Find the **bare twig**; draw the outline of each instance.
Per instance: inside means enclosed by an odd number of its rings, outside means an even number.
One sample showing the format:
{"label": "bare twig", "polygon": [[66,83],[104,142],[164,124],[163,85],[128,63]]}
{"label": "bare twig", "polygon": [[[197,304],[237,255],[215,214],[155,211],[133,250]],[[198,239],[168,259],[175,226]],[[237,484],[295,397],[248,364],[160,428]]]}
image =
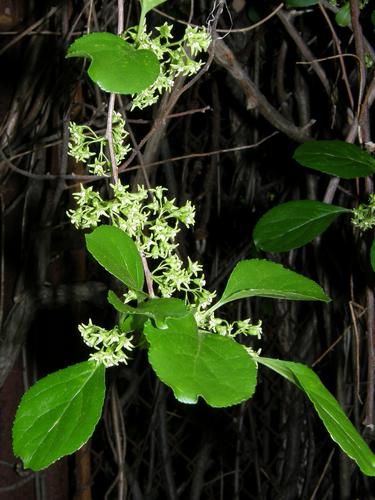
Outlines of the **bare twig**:
{"label": "bare twig", "polygon": [[156,296],[155,295],[153,289],[153,284],[152,275],[148,265],[147,260],[143,253],[141,253],[141,256],[145,277],[148,293],[152,298]]}
{"label": "bare twig", "polygon": [[345,86],[348,96],[350,105],[353,110],[354,106],[354,101],[350,87],[349,83],[345,64],[343,59],[343,55],[341,49],[341,43],[338,37],[331,21],[323,5],[319,2],[319,7],[328,25],[332,35],[333,40],[334,40],[339,57],[339,62],[341,67],[342,73],[342,78],[344,81]]}
{"label": "bare twig", "polygon": [[366,414],[363,424],[373,432],[375,427],[374,416],[374,404],[375,382],[375,311],[374,294],[372,289],[367,288],[366,294],[367,304],[367,364],[367,395],[365,404]]}
{"label": "bare twig", "polygon": [[52,7],[48,13],[42,18],[37,21],[27,28],[17,36],[14,38],[0,50],[0,56],[5,53],[8,49],[18,42],[25,36],[32,32],[39,26],[43,24],[44,22],[55,14],[59,8],[60,7]]}
{"label": "bare twig", "polygon": [[[217,33],[232,34],[249,32],[259,27],[268,21],[277,14],[277,12],[283,8],[285,4],[280,3],[272,12],[265,17],[259,21],[247,27],[234,29],[216,29]],[[188,25],[197,26],[192,23],[181,20],[165,13],[156,8],[153,10],[162,16],[166,18],[174,21],[184,25]]]}
{"label": "bare twig", "polygon": [[349,306],[352,322],[354,334],[354,339],[355,365],[354,369],[355,373],[355,381],[356,395],[361,404],[362,402],[360,395],[360,338],[358,330],[357,319],[354,309],[352,299],[349,303]]}
{"label": "bare twig", "polygon": [[109,99],[107,121],[107,126],[105,136],[107,140],[108,147],[111,165],[113,181],[116,183],[118,179],[118,169],[114,150],[113,141],[112,125],[113,121],[114,106],[116,94],[111,92]]}
{"label": "bare twig", "polygon": [[312,64],[312,67],[322,84],[327,94],[330,95],[330,85],[327,77],[325,72],[319,63],[317,62],[315,57],[303,39],[294,26],[290,20],[290,15],[281,10],[276,13],[278,17],[284,26],[286,30],[294,41],[298,49],[301,53],[304,58]]}
{"label": "bare twig", "polygon": [[162,461],[165,475],[166,485],[166,490],[167,496],[169,500],[177,500],[178,497],[176,487],[173,471],[169,445],[168,442],[167,430],[166,411],[166,395],[164,390],[162,388],[162,394],[158,410],[159,416],[159,430],[160,448],[162,457]]}
{"label": "bare twig", "polygon": [[251,109],[257,107],[263,117],[279,130],[298,142],[306,142],[310,137],[308,130],[312,123],[302,128],[300,128],[280,114],[278,110],[272,106],[272,105],[254,84],[249,75],[242,67],[237,60],[231,49],[227,46],[223,40],[217,40],[215,44],[215,59],[217,63],[225,68],[238,83],[242,89],[247,100],[247,107]]}
{"label": "bare twig", "polygon": [[359,82],[359,96],[358,98],[360,109],[358,120],[359,130],[360,128],[359,135],[360,142],[368,142],[370,139],[370,130],[369,115],[367,106],[363,107],[362,103],[365,91],[366,81],[366,74],[365,55],[363,34],[361,25],[359,21],[360,10],[358,0],[350,0],[352,25],[355,43],[356,53],[361,63],[360,65]]}

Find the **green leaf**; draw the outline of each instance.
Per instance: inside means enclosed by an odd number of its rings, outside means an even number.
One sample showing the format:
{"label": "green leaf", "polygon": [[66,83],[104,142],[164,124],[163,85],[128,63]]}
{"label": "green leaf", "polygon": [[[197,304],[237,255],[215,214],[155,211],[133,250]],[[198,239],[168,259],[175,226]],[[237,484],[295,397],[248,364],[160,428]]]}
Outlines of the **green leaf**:
{"label": "green leaf", "polygon": [[131,289],[142,290],[144,282],[144,275],[142,261],[134,241],[123,231],[117,227],[103,225],[98,227],[91,233],[86,235],[86,245],[88,250],[93,256],[105,269],[116,277]]}
{"label": "green leaf", "polygon": [[108,293],[108,302],[118,311],[130,315],[139,315],[154,319],[156,326],[160,329],[168,328],[166,322],[169,318],[181,318],[189,314],[190,310],[183,301],[175,298],[156,298],[143,302],[136,308],[132,307],[127,304],[125,304],[118,298],[114,292],[110,291]]}
{"label": "green leaf", "polygon": [[337,401],[322,383],[317,375],[309,368],[299,363],[292,362],[260,357],[256,356],[256,361],[268,367],[283,376],[303,390],[313,404],[319,416],[332,438],[341,448],[347,455],[355,461],[363,473],[369,476],[375,476],[375,456],[361,436],[346,415]]}
{"label": "green leaf", "polygon": [[159,5],[160,5],[166,1],[167,0],[139,0],[141,5],[142,11],[144,16],[151,10]]}
{"label": "green leaf", "polygon": [[111,33],[101,32],[85,35],[75,40],[70,46],[67,53],[67,58],[76,57],[86,57],[91,59],[91,63],[88,70],[89,77],[100,86],[104,91],[122,94],[132,94],[141,92],[150,86],[157,78],[160,72],[160,64],[155,54],[150,50],[143,49],[137,50],[131,45],[118,36]]}
{"label": "green leaf", "polygon": [[371,18],[370,16],[372,24],[375,26],[375,10],[373,10],[371,14]]}
{"label": "green leaf", "polygon": [[313,281],[299,274],[285,268],[282,265],[266,260],[253,259],[240,261],[233,270],[230,276],[225,289],[221,298],[210,310],[212,311],[226,303],[243,298],[255,296],[259,296],[278,299],[299,300],[320,300],[328,303],[331,299],[326,295],[321,287]]}
{"label": "green leaf", "polygon": [[17,411],[13,427],[13,446],[14,454],[22,459],[25,467],[36,471],[46,468],[58,459],[74,452],[78,449],[90,438],[101,415],[105,392],[105,368],[92,361],[86,361],[48,375],[32,386],[24,395]]}
{"label": "green leaf", "polygon": [[375,239],[373,239],[370,250],[370,260],[372,268],[375,272]]}
{"label": "green leaf", "polygon": [[311,200],[301,200],[288,202],[274,207],[261,217],[254,228],[253,237],[256,246],[264,251],[277,252],[287,251],[304,245],[312,240],[328,228],[328,226],[342,213],[351,211],[342,207]]}
{"label": "green leaf", "polygon": [[350,5],[349,1],[342,6],[336,14],[335,19],[336,22],[339,26],[344,27],[348,27],[351,22],[351,18]]}
{"label": "green leaf", "polygon": [[286,0],[286,6],[291,7],[301,8],[302,7],[306,7],[318,4],[319,2],[319,0]]}
{"label": "green leaf", "polygon": [[167,320],[167,329],[156,329],[149,320],[145,325],[144,331],[149,344],[149,361],[160,380],[171,387],[177,400],[186,403],[195,404],[200,396],[212,407],[224,407],[234,405],[250,398],[255,390],[256,382],[256,364],[243,347],[231,338],[198,331],[193,315],[189,314],[183,318],[172,318]]}
{"label": "green leaf", "polygon": [[357,146],[343,141],[331,140],[325,140],[321,141],[315,141],[307,142],[299,146],[296,150],[293,157],[299,163],[304,166],[329,174],[347,179],[351,179],[371,175],[375,172],[375,159],[370,156],[367,152],[363,151]]}

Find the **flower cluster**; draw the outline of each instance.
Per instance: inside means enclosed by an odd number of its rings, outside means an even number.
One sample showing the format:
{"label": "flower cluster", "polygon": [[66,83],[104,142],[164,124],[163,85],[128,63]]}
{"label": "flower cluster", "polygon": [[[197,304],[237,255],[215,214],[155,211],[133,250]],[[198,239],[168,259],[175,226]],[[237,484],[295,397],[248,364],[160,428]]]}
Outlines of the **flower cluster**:
{"label": "flower cluster", "polygon": [[261,320],[255,325],[251,323],[249,319],[235,321],[231,323],[221,318],[217,318],[213,313],[205,314],[205,311],[200,309],[196,312],[195,317],[197,323],[202,330],[213,332],[222,336],[226,336],[234,338],[239,335],[254,336],[260,339],[262,332],[262,324]]}
{"label": "flower cluster", "polygon": [[[157,285],[160,296],[169,298],[175,294],[182,294],[186,302],[198,307],[207,307],[216,295],[205,289],[205,280],[201,265],[188,259],[186,266],[176,252],[177,248],[176,238],[180,230],[181,224],[190,228],[195,222],[195,211],[190,201],[181,207],[177,207],[174,200],[169,200],[165,195],[166,189],[161,187],[147,190],[139,185],[136,192],[130,192],[129,187],[118,182],[112,186],[113,192],[113,199],[105,200],[96,192],[91,187],[87,188],[82,187],[80,192],[74,194],[77,204],[77,209],[67,211],[72,223],[79,229],[93,229],[105,219],[110,220],[112,224],[120,228],[133,238],[141,254],[153,264],[151,271],[153,282]],[[126,302],[135,299],[134,294],[130,290],[125,297]]]}
{"label": "flower cluster", "polygon": [[211,42],[211,38],[207,30],[203,27],[196,27],[188,26],[185,31],[183,38],[177,41],[173,41],[172,26],[165,22],[163,25],[156,28],[158,35],[154,37],[144,29],[141,33],[138,33],[137,28],[130,28],[124,35],[125,40],[129,40],[136,44],[138,48],[152,50],[157,57],[160,63],[160,73],[157,79],[150,87],[133,97],[132,105],[132,109],[137,108],[142,109],[157,102],[161,94],[166,91],[170,92],[177,77],[181,75],[186,76],[192,76],[197,73],[204,63],[194,59],[199,53],[207,51]]}
{"label": "flower cluster", "polygon": [[126,332],[121,331],[119,326],[116,325],[113,329],[110,330],[94,325],[90,319],[88,324],[81,324],[78,328],[84,341],[89,347],[93,348],[97,351],[89,356],[90,358],[107,367],[118,365],[120,363],[128,364],[129,356],[125,351],[131,351],[135,348],[132,342],[133,338],[132,336],[128,337]]}
{"label": "flower cluster", "polygon": [[[71,122],[69,127],[70,133],[70,141],[68,147],[68,153],[78,162],[87,164],[89,172],[98,175],[109,175],[111,171],[111,164],[105,153],[105,149],[107,145],[107,141],[105,137],[96,133],[92,128],[86,125],[81,125]],[[113,116],[112,131],[114,151],[117,163],[120,163],[126,156],[130,152],[131,148],[129,144],[125,144],[128,134],[125,129],[125,121],[119,113],[114,112]]]}
{"label": "flower cluster", "polygon": [[[106,219],[126,232],[135,242],[140,253],[148,260],[152,281],[157,288],[156,292],[159,296],[167,298],[177,295],[183,297],[185,301],[193,310],[198,327],[202,330],[234,338],[240,334],[261,337],[261,321],[256,325],[251,324],[249,318],[231,323],[214,315],[209,308],[216,295],[205,288],[205,278],[200,264],[188,258],[185,264],[178,255],[176,239],[182,223],[187,227],[194,225],[195,211],[190,201],[181,207],[177,207],[174,200],[169,200],[165,195],[166,189],[161,187],[147,190],[139,185],[136,192],[130,192],[129,187],[118,182],[112,186],[113,198],[105,200],[90,187],[86,188],[82,187],[80,192],[74,194],[78,208],[67,213],[75,227],[82,229],[93,229]],[[79,329],[86,343],[98,351],[90,357],[107,366],[111,366],[129,360],[125,350],[133,350],[132,338],[127,336],[130,332],[124,332],[117,326],[110,331],[92,324],[90,320],[87,325],[81,325]],[[124,303],[130,302],[137,299],[137,295],[132,289],[124,294]]]}
{"label": "flower cluster", "polygon": [[354,226],[359,228],[360,230],[365,231],[374,227],[375,225],[375,194],[370,194],[369,197],[368,204],[360,204],[357,209],[353,209],[353,216],[351,221]]}

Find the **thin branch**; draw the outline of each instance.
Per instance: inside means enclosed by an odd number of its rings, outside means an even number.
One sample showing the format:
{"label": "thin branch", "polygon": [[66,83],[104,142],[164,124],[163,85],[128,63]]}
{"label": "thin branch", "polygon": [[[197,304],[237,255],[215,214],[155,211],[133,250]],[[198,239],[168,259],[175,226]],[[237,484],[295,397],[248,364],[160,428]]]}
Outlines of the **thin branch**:
{"label": "thin branch", "polygon": [[375,382],[375,312],[374,293],[371,288],[367,288],[366,292],[367,306],[367,333],[366,337],[367,341],[367,393],[365,405],[366,413],[364,421],[364,425],[374,432],[375,425],[374,418],[374,404]]}
{"label": "thin branch", "polygon": [[0,50],[0,56],[5,53],[8,49],[18,42],[25,36],[32,32],[39,26],[43,24],[44,22],[55,14],[59,8],[60,7],[52,7],[48,13],[45,16],[34,23],[13,39],[1,49]]}
{"label": "thin branch", "polygon": [[338,54],[340,64],[342,72],[342,78],[344,81],[345,86],[348,96],[351,108],[354,109],[354,101],[349,82],[348,78],[345,64],[343,58],[343,54],[341,48],[341,43],[338,37],[331,21],[323,5],[319,2],[319,7],[327,23],[332,35],[332,37],[335,43]]}
{"label": "thin branch", "polygon": [[117,34],[120,35],[124,32],[124,0],[118,0],[118,15],[117,30]]}
{"label": "thin branch", "polygon": [[112,171],[112,174],[114,183],[118,182],[118,169],[114,150],[113,141],[112,125],[113,121],[114,106],[116,94],[111,92],[109,100],[107,119],[107,126],[105,136],[107,140],[109,154]]}
{"label": "thin branch", "polygon": [[141,251],[141,257],[144,271],[147,289],[149,294],[151,298],[154,298],[155,296],[153,289],[153,283],[151,271],[150,271],[147,260],[143,253]]}
{"label": "thin branch", "polygon": [[[105,136],[107,140],[110,160],[112,171],[112,176],[115,184],[118,180],[118,169],[114,150],[113,139],[113,133],[112,128],[114,108],[116,96],[115,92],[110,94],[108,107],[107,124]],[[122,34],[124,30],[124,0],[118,0],[118,9],[117,32],[118,35]]]}
{"label": "thin branch", "polygon": [[[268,21],[277,14],[277,12],[284,7],[284,3],[280,3],[272,12],[262,19],[248,27],[232,29],[217,29],[216,32],[219,33],[230,34],[243,33],[251,31],[259,27]],[[174,17],[163,12],[156,8],[153,10],[163,17],[164,17],[178,23],[189,26],[199,26]]]}
{"label": "thin branch", "polygon": [[291,37],[294,41],[298,49],[304,58],[312,64],[312,67],[322,84],[327,94],[330,95],[330,84],[327,77],[325,72],[321,66],[317,61],[315,57],[295,27],[290,20],[290,15],[282,11],[278,11],[277,16],[284,26],[286,30]]}
{"label": "thin branch", "polygon": [[365,61],[365,57],[364,40],[362,28],[359,19],[360,12],[358,0],[350,0],[352,25],[355,45],[356,53],[361,63],[360,65],[359,80],[359,96],[358,98],[360,110],[358,117],[359,133],[359,138],[360,142],[368,142],[370,139],[370,124],[369,111],[363,100],[365,94],[366,80],[366,73],[367,73]]}
{"label": "thin branch", "polygon": [[358,399],[361,404],[363,403],[360,396],[360,337],[358,329],[357,321],[358,319],[355,314],[352,299],[349,303],[349,308],[351,316],[354,334],[354,341],[355,349],[354,347],[355,354],[354,352],[355,358],[355,383],[356,395]]}
{"label": "thin branch", "polygon": [[[259,146],[273,137],[279,133],[276,131],[256,143],[248,145],[239,146],[231,148],[221,149],[208,152],[190,153],[191,154],[182,155],[161,160],[144,164],[144,168],[148,168],[162,165],[167,163],[196,158],[200,158],[213,156],[227,153],[240,151],[247,150],[255,148]],[[119,172],[123,172],[126,168],[126,171],[130,171],[139,169],[142,165],[136,165],[131,167],[127,167],[124,165],[119,167]]]}
{"label": "thin branch", "polygon": [[247,108],[250,109],[257,107],[261,115],[271,124],[291,138],[299,142],[306,142],[310,137],[308,129],[314,122],[310,122],[307,126],[300,128],[288,120],[275,108],[270,103],[253,82],[248,74],[242,67],[237,60],[231,49],[227,46],[223,40],[217,40],[215,44],[215,59],[217,63],[225,68],[238,83],[242,89],[247,100]]}

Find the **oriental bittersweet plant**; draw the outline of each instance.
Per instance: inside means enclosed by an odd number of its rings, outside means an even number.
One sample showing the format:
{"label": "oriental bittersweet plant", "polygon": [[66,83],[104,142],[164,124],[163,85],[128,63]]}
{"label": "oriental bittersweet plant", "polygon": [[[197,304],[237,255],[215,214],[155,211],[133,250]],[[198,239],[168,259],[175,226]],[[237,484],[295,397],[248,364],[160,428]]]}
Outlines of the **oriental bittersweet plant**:
{"label": "oriental bittersweet plant", "polygon": [[[206,289],[202,266],[188,258],[186,262],[180,258],[176,238],[182,226],[192,227],[194,223],[194,208],[189,201],[181,208],[167,197],[164,187],[149,189],[140,186],[133,192],[119,181],[112,185],[112,196],[107,200],[91,187],[83,188],[75,195],[77,206],[67,214],[78,229],[91,231],[86,234],[86,248],[95,260],[118,280],[124,293],[108,292],[108,303],[118,312],[118,320],[110,330],[89,322],[78,327],[83,340],[93,351],[89,360],[66,368],[41,379],[24,395],[16,415],[13,430],[14,453],[23,460],[24,466],[37,471],[45,468],[61,457],[74,452],[88,440],[100,418],[105,394],[105,372],[114,366],[129,362],[136,348],[147,348],[149,361],[157,377],[171,388],[177,400],[194,405],[201,396],[210,406],[218,408],[234,405],[251,398],[256,387],[258,366],[263,365],[297,385],[310,399],[332,438],[358,465],[365,475],[375,476],[375,457],[335,399],[322,384],[314,372],[302,364],[262,357],[260,353],[261,322],[246,318],[231,323],[217,315],[217,311],[227,303],[249,297],[330,302],[329,298],[315,282],[272,261],[255,259],[239,261],[231,273],[221,296]],[[188,27],[182,40],[174,43],[171,26],[165,24],[157,29],[159,34],[154,38],[146,31],[145,14],[163,1],[159,0],[141,0],[142,14],[139,28],[130,29],[122,37],[101,33],[87,35],[74,42],[68,52],[69,57],[90,57],[89,76],[106,91],[133,94],[132,106],[141,108],[153,103],[161,92],[170,90],[177,75],[195,74],[203,63],[192,58],[208,48],[210,37],[206,30]],[[112,166],[105,153],[106,140],[86,126],[72,124],[70,154],[87,165],[94,174],[107,175]],[[113,138],[115,154],[120,162],[128,152],[124,119],[119,114],[113,114]],[[246,345],[240,343],[239,335],[247,340]]]}

